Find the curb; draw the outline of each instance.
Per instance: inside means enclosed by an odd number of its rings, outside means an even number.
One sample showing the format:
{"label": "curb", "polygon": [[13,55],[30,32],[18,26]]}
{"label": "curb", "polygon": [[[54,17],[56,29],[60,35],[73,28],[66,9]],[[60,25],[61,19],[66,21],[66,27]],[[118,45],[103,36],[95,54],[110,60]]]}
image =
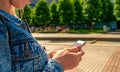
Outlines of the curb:
{"label": "curb", "polygon": [[34,37],[38,40],[45,40],[58,41],[71,41],[82,40],[89,41],[94,40],[103,41],[107,41],[120,42],[120,38],[92,38],[78,37]]}

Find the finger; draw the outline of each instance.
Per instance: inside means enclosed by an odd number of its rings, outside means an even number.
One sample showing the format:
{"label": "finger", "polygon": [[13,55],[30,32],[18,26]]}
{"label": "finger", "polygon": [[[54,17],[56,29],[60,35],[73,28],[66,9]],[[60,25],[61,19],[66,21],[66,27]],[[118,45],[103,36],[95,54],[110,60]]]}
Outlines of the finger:
{"label": "finger", "polygon": [[70,48],[68,49],[70,53],[71,52],[77,53],[79,50],[76,48]]}
{"label": "finger", "polygon": [[85,54],[84,51],[81,51],[77,53],[79,63],[82,59],[82,56]]}
{"label": "finger", "polygon": [[75,52],[76,53],[80,51],[81,51],[81,46],[74,46],[76,47],[69,48],[70,53],[71,52]]}
{"label": "finger", "polygon": [[78,51],[81,51],[82,50],[82,46],[77,46]]}
{"label": "finger", "polygon": [[69,51],[69,49],[64,49],[57,51],[56,54],[59,54],[64,55],[68,53]]}
{"label": "finger", "polygon": [[86,53],[84,51],[80,51],[77,53],[79,56],[82,56]]}
{"label": "finger", "polygon": [[83,55],[85,54],[84,51],[81,51],[76,53],[70,52],[69,54],[73,55],[76,60],[76,63],[78,63],[78,65],[81,60]]}
{"label": "finger", "polygon": [[84,51],[80,51],[76,53],[71,52],[69,53],[78,57],[80,57],[84,55],[85,54]]}

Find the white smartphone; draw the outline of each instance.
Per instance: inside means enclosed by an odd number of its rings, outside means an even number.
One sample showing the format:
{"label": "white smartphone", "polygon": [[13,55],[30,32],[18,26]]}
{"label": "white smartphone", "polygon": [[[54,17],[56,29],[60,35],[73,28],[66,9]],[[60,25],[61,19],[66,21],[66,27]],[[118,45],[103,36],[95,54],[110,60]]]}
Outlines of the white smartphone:
{"label": "white smartphone", "polygon": [[81,47],[85,45],[86,43],[86,41],[81,40],[77,40],[79,41],[75,41],[77,42],[71,46],[73,47],[78,46],[82,46]]}

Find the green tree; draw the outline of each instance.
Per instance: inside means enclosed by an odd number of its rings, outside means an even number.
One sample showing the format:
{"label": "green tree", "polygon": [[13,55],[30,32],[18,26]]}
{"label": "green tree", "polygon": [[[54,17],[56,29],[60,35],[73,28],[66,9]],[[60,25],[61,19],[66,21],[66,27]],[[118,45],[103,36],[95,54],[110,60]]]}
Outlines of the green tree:
{"label": "green tree", "polygon": [[110,0],[106,0],[105,2],[105,0],[101,0],[102,5],[101,10],[101,21],[103,22],[107,22],[107,23],[115,20],[115,17],[113,13],[113,8],[114,8],[113,4]]}
{"label": "green tree", "polygon": [[86,17],[89,23],[88,23],[91,29],[95,28],[94,27],[95,22],[99,21],[100,14],[101,6],[100,0],[86,0],[87,7],[86,5],[85,11]]}
{"label": "green tree", "polygon": [[84,22],[84,20],[83,9],[82,5],[79,0],[74,0],[74,4],[75,16],[75,24],[79,25],[80,24]]}
{"label": "green tree", "polygon": [[118,21],[119,19],[120,21],[120,0],[115,0],[115,15]]}
{"label": "green tree", "polygon": [[48,24],[50,20],[50,16],[48,4],[43,0],[38,0],[40,1],[36,4],[35,15],[35,24],[36,22],[37,26],[42,25],[47,25]]}
{"label": "green tree", "polygon": [[35,9],[34,7],[31,11],[32,11],[31,14],[31,18],[32,18],[31,22],[31,26],[37,26],[36,22]]}
{"label": "green tree", "polygon": [[58,9],[57,11],[57,6],[54,0],[50,5],[50,11],[51,19],[51,23],[54,25],[58,25],[60,23],[59,14]]}
{"label": "green tree", "polygon": [[85,10],[86,14],[87,17],[90,22],[97,21],[99,21],[100,12],[101,8],[101,5],[100,0],[86,0],[86,2],[87,6]]}
{"label": "green tree", "polygon": [[29,5],[26,5],[24,9],[24,13],[22,18],[27,20],[28,23],[31,24],[31,9]]}
{"label": "green tree", "polygon": [[61,0],[60,3],[59,7],[60,19],[62,24],[67,25],[74,23],[73,22],[74,17],[73,8],[73,4],[69,1],[71,0]]}

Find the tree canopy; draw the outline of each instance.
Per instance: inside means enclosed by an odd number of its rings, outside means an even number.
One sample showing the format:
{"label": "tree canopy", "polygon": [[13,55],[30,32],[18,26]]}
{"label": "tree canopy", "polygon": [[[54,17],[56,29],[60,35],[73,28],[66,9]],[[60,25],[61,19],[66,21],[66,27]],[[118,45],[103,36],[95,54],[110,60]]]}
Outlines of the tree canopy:
{"label": "tree canopy", "polygon": [[51,20],[51,24],[56,25],[58,25],[60,22],[59,14],[57,4],[53,1],[50,5],[50,10]]}
{"label": "tree canopy", "polygon": [[118,20],[120,20],[120,0],[115,0],[115,8],[114,12],[117,19]]}
{"label": "tree canopy", "polygon": [[30,24],[31,20],[31,9],[29,5],[26,5],[24,9],[23,19],[26,19],[27,20],[30,25],[31,23]]}
{"label": "tree canopy", "polygon": [[106,22],[108,23],[112,21],[115,21],[117,17],[117,20],[120,20],[120,2],[119,0],[115,0],[115,3],[111,2],[111,0],[61,0],[58,2],[57,2],[53,0],[52,1],[52,3],[47,3],[46,0],[38,0],[40,1],[36,4],[34,9],[32,9],[28,6],[26,6],[24,10],[25,12],[23,18],[27,19],[29,23],[31,23],[35,26],[40,26],[47,25],[51,24],[49,25],[56,25],[54,26],[61,25],[72,26],[86,24],[87,24],[89,28],[91,24],[94,23],[94,24],[98,22]]}
{"label": "tree canopy", "polygon": [[60,3],[59,7],[60,19],[62,24],[68,25],[73,23],[74,14],[73,11],[73,4],[69,1],[71,0],[61,0]]}
{"label": "tree canopy", "polygon": [[39,1],[36,6],[35,11],[35,19],[36,19],[35,23],[38,25],[47,25],[49,23],[50,19],[50,14],[48,4],[43,0],[39,0]]}

